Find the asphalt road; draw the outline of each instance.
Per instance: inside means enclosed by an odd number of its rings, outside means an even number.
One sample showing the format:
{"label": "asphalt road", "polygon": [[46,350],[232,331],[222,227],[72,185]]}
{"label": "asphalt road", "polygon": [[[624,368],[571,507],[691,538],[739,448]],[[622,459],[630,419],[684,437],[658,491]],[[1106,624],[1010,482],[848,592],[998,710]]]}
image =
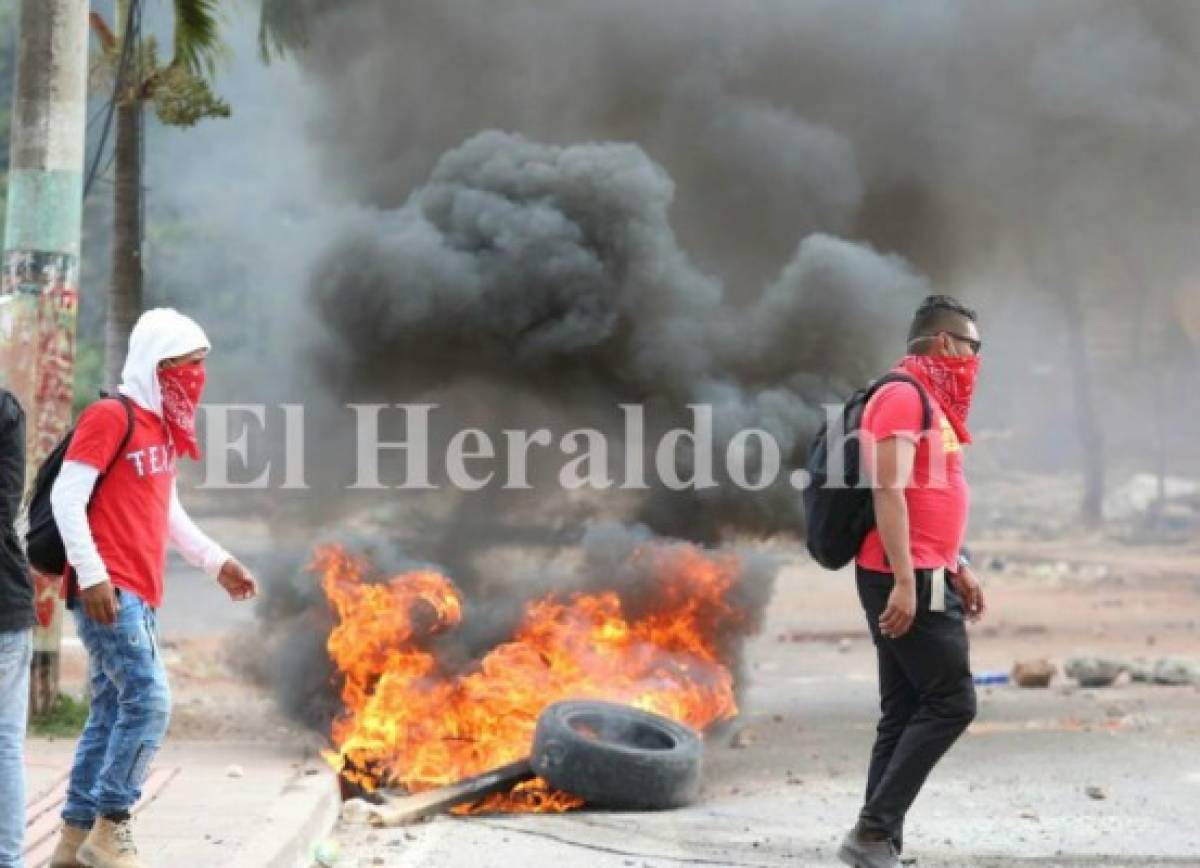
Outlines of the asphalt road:
{"label": "asphalt road", "polygon": [[[402,831],[340,827],[341,866],[380,865],[417,868],[531,865],[561,868],[664,868],[682,865],[751,866],[834,866],[836,844],[857,813],[877,708],[874,662],[848,582],[798,571],[783,576],[764,632],[750,647],[742,716],[731,730],[708,740],[703,798],[696,806],[675,812],[631,814],[580,812],[560,816],[444,817]],[[981,689],[979,719],[933,774],[909,818],[905,844],[922,866],[1089,866],[1200,865],[1200,828],[1194,809],[1200,802],[1200,688],[1125,684],[1103,690],[1083,691],[1060,684],[1043,691],[1004,687]],[[1200,584],[1189,583],[1152,592],[1175,595],[1158,599],[1140,587],[1075,586],[1052,598],[1037,585],[996,590],[992,628],[974,630],[976,671],[1009,664],[1014,656],[1055,654],[1075,642],[1104,647],[1111,626],[1113,647],[1195,654]]]}
{"label": "asphalt road", "polygon": [[[840,656],[831,648],[785,645],[747,697],[746,735],[709,742],[702,803],[689,809],[658,814],[576,813],[560,816],[441,819],[405,830],[343,829],[339,836],[346,848],[344,866],[377,865],[443,868],[458,866],[554,865],[561,868],[699,865],[737,866],[834,865],[835,844],[856,813],[872,731],[875,684],[850,655],[863,656],[865,645]],[[922,866],[1100,865],[1200,865],[1200,830],[1193,811],[1200,798],[1200,695],[1194,688],[1124,687],[1102,692],[1027,691],[1000,687],[983,697],[981,719],[935,772],[910,818],[906,844]],[[1104,799],[1090,797],[1086,788],[1099,787]]]}

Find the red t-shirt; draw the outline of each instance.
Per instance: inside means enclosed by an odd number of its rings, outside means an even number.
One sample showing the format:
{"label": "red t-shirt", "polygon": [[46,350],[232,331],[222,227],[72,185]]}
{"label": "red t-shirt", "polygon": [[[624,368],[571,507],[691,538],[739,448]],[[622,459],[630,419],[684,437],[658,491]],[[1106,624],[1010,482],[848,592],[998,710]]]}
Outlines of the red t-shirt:
{"label": "red t-shirt", "polygon": [[[964,538],[969,506],[969,493],[962,466],[962,447],[952,427],[938,406],[936,399],[930,395],[933,418],[932,430],[921,436],[922,404],[915,387],[906,383],[890,383],[880,388],[865,408],[861,427],[863,466],[868,474],[873,473],[871,444],[893,437],[901,437],[917,443],[912,477],[905,493],[909,516],[911,553],[914,569],[955,568]],[[868,570],[892,573],[878,530],[868,532],[856,561]]]}
{"label": "red t-shirt", "polygon": [[155,609],[162,604],[171,488],[176,469],[175,453],[166,427],[158,416],[132,402],[135,427],[121,457],[112,461],[128,428],[126,410],[118,400],[98,400],[82,413],[64,460],[82,462],[104,473],[111,462],[112,467],[99,485],[88,510],[89,525],[100,555],[115,586],[133,593]]}

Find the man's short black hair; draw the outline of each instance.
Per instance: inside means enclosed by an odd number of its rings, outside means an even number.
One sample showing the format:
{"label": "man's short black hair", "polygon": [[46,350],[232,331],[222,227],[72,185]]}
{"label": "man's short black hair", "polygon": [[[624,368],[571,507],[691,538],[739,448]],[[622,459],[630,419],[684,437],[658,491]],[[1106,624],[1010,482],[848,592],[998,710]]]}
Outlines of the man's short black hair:
{"label": "man's short black hair", "polygon": [[915,314],[907,337],[910,343],[920,338],[934,336],[943,331],[953,331],[960,328],[964,320],[977,322],[977,313],[952,297],[945,295],[930,295],[924,299]]}

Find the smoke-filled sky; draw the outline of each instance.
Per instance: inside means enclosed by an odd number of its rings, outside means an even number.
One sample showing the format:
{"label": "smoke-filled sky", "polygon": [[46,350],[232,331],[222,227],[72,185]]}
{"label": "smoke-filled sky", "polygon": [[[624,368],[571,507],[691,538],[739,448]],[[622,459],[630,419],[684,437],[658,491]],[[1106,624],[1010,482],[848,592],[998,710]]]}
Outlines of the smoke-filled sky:
{"label": "smoke-filled sky", "polygon": [[[1080,305],[1104,353],[1149,347],[1171,360],[1188,345],[1174,322],[1197,268],[1191,235],[1200,192],[1197,153],[1200,17],[1190,2],[802,2],[798,0],[437,0],[296,1],[312,16],[309,46],[267,68],[254,55],[248,15],[231,20],[235,59],[218,82],[235,118],[155,137],[150,152],[151,208],[204,227],[194,244],[151,244],[150,282],[164,297],[206,311],[217,345],[230,347],[225,377],[217,353],[213,400],[306,400],[320,428],[345,424],[320,408],[356,400],[439,401],[453,423],[613,427],[619,401],[648,401],[663,425],[679,421],[689,400],[715,404],[718,436],[750,423],[768,428],[788,448],[801,446],[816,424],[815,403],[863,382],[901,353],[905,316],[929,287],[980,306],[988,349],[977,424],[1015,427],[1031,440],[1026,451],[1063,458],[1074,449],[1065,317]],[[724,532],[774,533],[797,526],[796,498],[787,489],[747,495],[723,489],[700,500],[653,493],[630,502],[606,497],[583,509],[540,496],[526,505],[479,494],[449,508],[478,541],[490,539],[478,521],[502,513],[505,533],[527,508],[535,525],[551,514],[615,513],[677,535],[713,540]],[[1195,430],[1193,405],[1179,404],[1176,431]],[[428,557],[461,550],[462,538],[450,533]],[[1129,376],[1115,384],[1134,402],[1145,384]],[[319,464],[344,478],[344,462],[328,454]]]}
{"label": "smoke-filled sky", "polygon": [[361,0],[331,4],[311,30],[312,44],[302,61],[318,88],[312,131],[332,178],[358,200],[382,207],[398,207],[428,174],[438,156],[483,128],[499,128],[555,144],[611,139],[636,142],[675,179],[679,196],[672,216],[690,253],[706,267],[729,276],[734,297],[754,297],[809,231],[823,231],[873,240],[906,254],[938,280],[961,273],[954,265],[986,256],[987,235],[1037,220],[1060,195],[1080,187],[1095,191],[1093,202],[1117,205],[1137,185],[1160,207],[1191,201],[1187,185],[1198,113],[1197,16],[1188,2],[918,3],[685,0],[568,0],[548,6],[533,0],[402,3]]}
{"label": "smoke-filled sky", "polygon": [[[306,404],[310,493],[268,491],[264,510],[304,542],[352,524],[374,544],[447,569],[483,616],[459,653],[468,658],[508,635],[523,599],[560,581],[548,564],[583,539],[583,558],[642,539],[639,522],[662,534],[704,541],[791,534],[800,527],[799,496],[784,484],[755,494],[727,486],[702,492],[563,492],[554,481],[558,465],[534,464],[530,492],[344,492],[354,468],[346,402],[438,402],[437,439],[460,427],[620,430],[620,402],[646,403],[651,433],[688,420],[687,403],[712,403],[718,446],[746,425],[769,429],[793,465],[820,418],[818,405],[864,383],[901,355],[908,315],[926,291],[949,292],[980,308],[985,353],[971,468],[1078,467],[1075,391],[1081,357],[1089,366],[1110,451],[1125,471],[1153,469],[1145,426],[1154,425],[1170,465],[1200,466],[1200,406],[1194,388],[1200,267],[1193,238],[1200,199],[1200,12],[1191,0],[1008,2],[980,0],[293,0],[308,15],[309,45],[267,67],[257,57],[253,14],[230,13],[231,60],[216,83],[235,115],[188,131],[153,130],[148,148],[149,296],[196,312],[214,340],[209,401]],[[285,617],[284,690],[300,687],[328,700],[321,624],[311,618],[311,582],[297,597],[273,596],[265,615]],[[747,575],[748,609],[764,606],[773,570],[757,564]],[[279,544],[287,578],[306,556]],[[624,522],[624,529],[596,532],[597,520]]]}

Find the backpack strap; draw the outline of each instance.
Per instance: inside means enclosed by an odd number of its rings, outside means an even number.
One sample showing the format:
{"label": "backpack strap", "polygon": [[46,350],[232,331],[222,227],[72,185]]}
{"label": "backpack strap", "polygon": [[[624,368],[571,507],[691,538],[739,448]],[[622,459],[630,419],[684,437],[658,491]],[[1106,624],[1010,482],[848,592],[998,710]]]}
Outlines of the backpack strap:
{"label": "backpack strap", "polygon": [[891,372],[879,378],[867,389],[866,401],[870,400],[880,388],[887,384],[900,382],[912,385],[918,393],[922,404],[922,433],[931,429],[933,422],[933,410],[926,390],[920,382],[909,375],[896,372]]}
{"label": "backpack strap", "polygon": [[[128,398],[120,393],[112,394],[102,391],[100,395],[102,400],[116,400],[120,401],[125,411],[127,425],[125,433],[114,454],[105,468],[99,475],[87,503],[85,510],[89,509],[101,484],[118,461],[128,445],[133,435],[135,420],[132,404]],[[74,568],[68,565],[66,577],[65,598],[66,609],[74,610],[79,591],[77,575]]]}
{"label": "backpack strap", "polygon": [[[131,440],[134,428],[135,419],[131,401],[121,393],[112,394],[101,392],[102,399],[110,399],[120,401],[125,410],[127,426],[125,433],[114,455],[104,470],[100,475],[96,484],[97,488],[112,469]],[[93,497],[96,490],[93,489]]]}

